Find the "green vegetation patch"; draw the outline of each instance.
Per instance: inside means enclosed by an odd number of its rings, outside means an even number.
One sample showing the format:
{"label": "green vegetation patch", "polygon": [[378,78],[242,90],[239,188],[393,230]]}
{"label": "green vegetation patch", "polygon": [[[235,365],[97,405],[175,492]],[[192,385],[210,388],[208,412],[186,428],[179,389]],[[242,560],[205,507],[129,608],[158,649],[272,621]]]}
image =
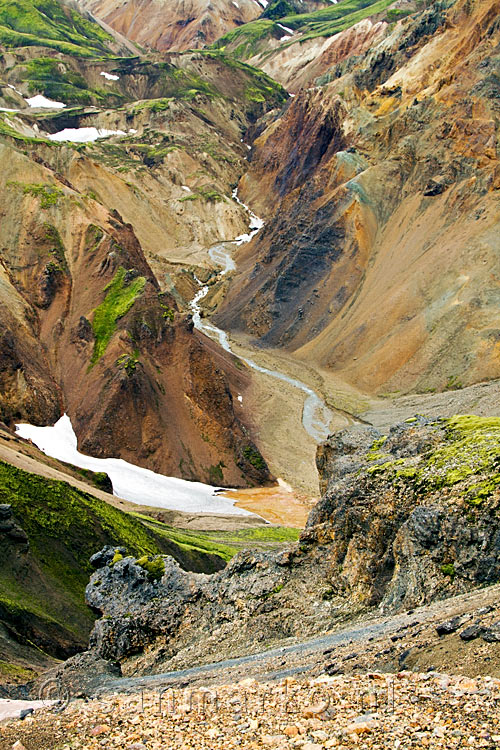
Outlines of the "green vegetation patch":
{"label": "green vegetation patch", "polygon": [[[63,190],[57,186],[38,183],[23,183],[11,181],[7,183],[7,186],[14,186],[22,189],[23,194],[38,198],[40,201],[40,207],[46,209],[55,206],[63,195]],[[61,250],[58,246],[56,249],[56,255]],[[50,225],[46,225],[46,227],[50,227]]]}
{"label": "green vegetation patch", "polygon": [[98,89],[89,89],[84,77],[60,60],[50,57],[39,57],[27,61],[23,67],[22,79],[28,83],[28,88],[31,93],[41,92],[49,98],[69,104],[84,106],[94,103],[104,103],[108,100],[113,101],[123,99],[122,95]]}
{"label": "green vegetation patch", "polygon": [[37,137],[28,136],[16,130],[7,113],[0,114],[0,137],[8,138],[24,145],[37,144],[42,144],[46,146],[56,147],[56,143],[52,141]]}
{"label": "green vegetation patch", "polygon": [[444,429],[444,440],[417,459],[413,457],[394,460],[390,454],[379,452],[383,445],[376,441],[367,455],[367,460],[379,462],[368,468],[366,474],[382,476],[388,479],[400,479],[410,484],[416,491],[425,493],[432,492],[470,480],[465,499],[472,506],[480,504],[500,487],[500,418],[463,415],[440,421],[437,425]]}
{"label": "green vegetation patch", "polygon": [[300,529],[267,525],[256,527],[244,528],[232,531],[195,531],[173,528],[150,517],[136,512],[136,517],[142,520],[145,525],[174,542],[180,547],[187,551],[209,553],[222,557],[227,563],[240,549],[257,548],[275,548],[282,544],[292,543],[297,541],[301,533]]}
{"label": "green vegetation patch", "polygon": [[107,56],[111,55],[109,46],[113,41],[112,37],[97,24],[85,18],[78,12],[54,0],[0,0],[0,43],[8,47],[37,46],[46,46],[68,54],[84,57]]}
{"label": "green vegetation patch", "polygon": [[[92,569],[89,562],[90,556],[106,544],[125,546],[137,555],[156,554],[162,551],[153,534],[138,521],[108,504],[61,481],[49,480],[0,462],[0,503],[11,503],[15,517],[29,537],[31,563],[39,570],[38,578],[31,576],[24,569],[17,570],[18,560],[2,558],[2,576],[0,580],[0,603],[21,612],[25,610],[60,623],[70,630],[79,624],[90,622],[91,618],[84,602],[83,593]],[[81,615],[74,615],[76,608]]]}
{"label": "green vegetation patch", "polygon": [[147,571],[149,581],[159,581],[165,573],[165,563],[162,557],[158,556],[154,557],[148,556],[143,556],[136,561],[135,563]]}
{"label": "green vegetation patch", "polygon": [[223,51],[231,51],[231,54],[238,59],[249,59],[259,51],[259,43],[273,35],[283,35],[283,30],[279,28],[273,20],[265,18],[256,20],[243,25],[232,30],[217,40],[212,46]]}
{"label": "green vegetation patch", "polygon": [[202,187],[194,190],[189,194],[179,199],[179,202],[185,202],[194,201],[200,199],[209,202],[215,202],[224,201],[225,197],[215,189],[208,187]]}
{"label": "green vegetation patch", "polygon": [[265,470],[267,467],[264,459],[260,452],[254,446],[248,445],[243,448],[243,455],[246,460],[253,466],[259,470]]}
{"label": "green vegetation patch", "polygon": [[93,355],[91,361],[91,365],[95,364],[104,353],[115,330],[117,321],[128,312],[142,292],[146,283],[145,277],[136,277],[127,284],[126,279],[126,271],[122,266],[117,272],[114,278],[106,288],[107,293],[105,299],[94,312],[92,325],[95,338]]}
{"label": "green vegetation patch", "polygon": [[[16,520],[28,535],[29,555],[18,554],[9,542],[0,545],[0,618],[14,626],[34,624],[36,632],[48,634],[53,638],[62,637],[67,644],[69,635],[83,646],[94,618],[84,602],[84,591],[93,570],[88,559],[105,545],[127,548],[127,552],[140,560],[146,558],[144,566],[153,577],[158,576],[163,562],[157,555],[170,554],[185,568],[202,572],[212,572],[223,567],[224,562],[218,554],[218,546],[209,542],[200,547],[185,550],[160,523],[144,523],[142,518],[124,512],[64,482],[43,478],[0,461],[0,503],[10,503]],[[115,563],[122,557],[119,552],[115,557]]]}
{"label": "green vegetation patch", "polygon": [[289,5],[285,2],[275,3],[268,7],[261,18],[243,25],[229,32],[216,41],[213,46],[230,53],[241,60],[248,59],[259,53],[271,53],[265,43],[270,37],[281,38],[285,32],[278,26],[277,21],[295,32],[296,38],[286,41],[282,46],[286,47],[297,42],[301,42],[317,37],[327,37],[332,36],[353,26],[369,16],[381,14],[394,4],[395,0],[343,0],[330,7],[307,13],[292,12],[284,15],[277,15]]}

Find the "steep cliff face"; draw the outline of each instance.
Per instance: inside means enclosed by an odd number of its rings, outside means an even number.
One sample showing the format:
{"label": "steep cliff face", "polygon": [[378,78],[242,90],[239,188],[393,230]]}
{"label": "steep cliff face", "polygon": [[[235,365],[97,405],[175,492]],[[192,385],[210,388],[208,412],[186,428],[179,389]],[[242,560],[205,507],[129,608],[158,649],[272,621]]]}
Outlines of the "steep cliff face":
{"label": "steep cliff face", "polygon": [[239,255],[239,275],[218,317],[219,324],[252,332],[266,343],[288,347],[302,357],[333,369],[350,382],[372,392],[442,389],[450,382],[467,384],[498,376],[497,305],[493,282],[498,268],[498,162],[497,49],[499,41],[498,2],[438,4],[399,23],[365,54],[349,56],[323,76],[320,87],[299,92],[283,115],[273,120],[254,142],[250,170],[241,183],[241,195],[267,218],[266,229]]}
{"label": "steep cliff face", "polygon": [[125,673],[157,671],[201,663],[251,651],[300,633],[301,638],[327,631],[341,621],[377,607],[382,612],[397,612],[497,581],[500,570],[500,531],[497,515],[500,492],[498,449],[500,442],[500,420],[467,416],[445,420],[416,417],[393,427],[385,437],[371,427],[357,426],[331,437],[318,451],[318,466],[325,493],[311,513],[299,544],[277,554],[248,551],[238,554],[224,570],[209,577],[185,573],[167,558],[165,572],[154,581],[130,556],[112,567],[104,566],[93,576],[86,592],[88,604],[101,615],[90,639],[91,650],[99,657],[120,660]]}

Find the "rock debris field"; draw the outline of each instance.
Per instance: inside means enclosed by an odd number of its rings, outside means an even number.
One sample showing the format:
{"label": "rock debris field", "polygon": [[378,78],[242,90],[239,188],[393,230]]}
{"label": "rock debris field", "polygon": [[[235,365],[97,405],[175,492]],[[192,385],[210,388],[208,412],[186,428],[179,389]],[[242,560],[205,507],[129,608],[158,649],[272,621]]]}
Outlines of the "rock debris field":
{"label": "rock debris field", "polygon": [[317,750],[321,748],[427,748],[500,747],[500,680],[488,676],[475,678],[452,676],[437,672],[384,674],[371,672],[362,675],[320,676],[311,680],[285,679],[278,683],[260,683],[250,678],[231,685],[204,688],[167,690],[161,697],[158,692],[130,695],[118,695],[88,702],[76,699],[60,714],[45,709],[25,719],[7,722],[0,727],[0,750],[115,750],[171,750],[248,748],[258,750],[262,748]]}

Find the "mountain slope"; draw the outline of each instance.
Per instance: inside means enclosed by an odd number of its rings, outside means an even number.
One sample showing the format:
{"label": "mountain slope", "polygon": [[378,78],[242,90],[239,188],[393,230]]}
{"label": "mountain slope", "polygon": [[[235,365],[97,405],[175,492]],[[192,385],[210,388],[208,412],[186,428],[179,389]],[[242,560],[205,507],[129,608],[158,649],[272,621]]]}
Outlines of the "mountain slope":
{"label": "mountain slope", "polygon": [[249,21],[259,16],[264,7],[254,0],[240,0],[236,3],[226,0],[191,0],[179,2],[179,0],[160,0],[160,2],[140,2],[133,0],[118,4],[113,0],[80,0],[81,7],[87,10],[130,39],[141,45],[163,50],[176,51],[199,48],[211,42],[229,29]]}
{"label": "mountain slope", "polygon": [[399,23],[369,52],[337,64],[320,80],[321,86],[301,92],[255,141],[249,174],[242,181],[242,196],[269,219],[265,229],[239,256],[239,275],[216,318],[221,325],[252,332],[265,343],[286,346],[300,357],[328,367],[361,389],[378,392],[441,389],[498,377],[498,297],[494,280],[498,271],[498,84],[499,3],[489,2],[438,4]]}
{"label": "mountain slope", "polygon": [[281,0],[269,4],[255,0],[185,0],[161,0],[141,2],[137,0],[127,0],[119,4],[114,0],[79,0],[80,6],[108,24],[117,31],[141,45],[163,51],[179,51],[204,47],[231,30],[252,21],[262,15],[269,18],[292,12],[301,13],[326,7],[329,3],[324,0]]}
{"label": "mountain slope", "polygon": [[300,87],[313,81],[314,77],[324,73],[333,63],[367,51],[387,29],[389,24],[415,10],[417,5],[408,1],[404,6],[394,0],[342,0],[332,6],[307,12],[298,12],[278,3],[275,12],[265,12],[261,18],[232,30],[214,42],[212,46],[260,68],[273,76],[287,88],[295,91]]}
{"label": "mountain slope", "polygon": [[[256,450],[244,413],[232,396],[246,386],[248,375],[210,341],[196,333],[185,311],[198,286],[191,275],[184,274],[184,299],[174,289],[165,256],[171,261],[176,248],[182,258],[197,244],[208,259],[207,245],[245,232],[248,219],[230,195],[243,167],[242,133],[263,111],[285,99],[284,91],[265,75],[239,63],[228,63],[218,53],[179,55],[167,62],[122,58],[109,62],[86,60],[44,48],[19,48],[2,68],[4,102],[20,110],[0,114],[0,160],[3,166],[1,190],[8,198],[3,212],[0,306],[3,346],[0,372],[1,414],[4,422],[31,421],[40,424],[53,423],[65,409],[70,413],[83,450],[99,456],[119,456],[167,474],[238,486],[268,481],[270,475],[263,461],[248,460]],[[49,140],[50,134],[83,127],[107,128],[122,138],[77,144]],[[51,111],[28,109],[24,98],[39,93],[69,104],[96,104]],[[161,286],[144,253],[162,280]]]}
{"label": "mountain slope", "polygon": [[0,5],[0,44],[10,47],[38,46],[42,45],[61,52],[82,57],[105,56],[112,54],[118,48],[113,37],[70,7],[53,0],[22,0],[14,2],[10,0],[1,0]]}

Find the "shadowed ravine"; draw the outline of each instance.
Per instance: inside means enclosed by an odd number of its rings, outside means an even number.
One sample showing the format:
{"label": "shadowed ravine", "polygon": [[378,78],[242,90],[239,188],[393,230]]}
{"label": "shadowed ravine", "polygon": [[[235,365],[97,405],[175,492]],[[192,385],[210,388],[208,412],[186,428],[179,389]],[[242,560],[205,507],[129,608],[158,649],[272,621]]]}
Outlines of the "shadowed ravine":
{"label": "shadowed ravine", "polygon": [[[315,391],[304,383],[281,372],[263,367],[251,359],[238,354],[237,356],[251,368],[261,373],[285,382],[302,391],[305,395],[302,417],[302,424],[307,433],[319,444],[326,439],[330,432],[330,425],[333,413]],[[221,277],[236,268],[231,254],[228,250],[232,247],[250,241],[253,237],[263,226],[263,221],[257,217],[248,207],[240,201],[235,190],[232,197],[248,211],[250,218],[249,233],[241,236],[231,242],[219,243],[208,250],[211,260],[224,269],[220,273]],[[201,288],[190,302],[195,327],[209,337],[219,342],[220,346],[229,353],[234,354],[227,333],[214,325],[203,320],[201,314],[200,302],[207,294],[209,290],[208,286],[203,286],[199,282]]]}

